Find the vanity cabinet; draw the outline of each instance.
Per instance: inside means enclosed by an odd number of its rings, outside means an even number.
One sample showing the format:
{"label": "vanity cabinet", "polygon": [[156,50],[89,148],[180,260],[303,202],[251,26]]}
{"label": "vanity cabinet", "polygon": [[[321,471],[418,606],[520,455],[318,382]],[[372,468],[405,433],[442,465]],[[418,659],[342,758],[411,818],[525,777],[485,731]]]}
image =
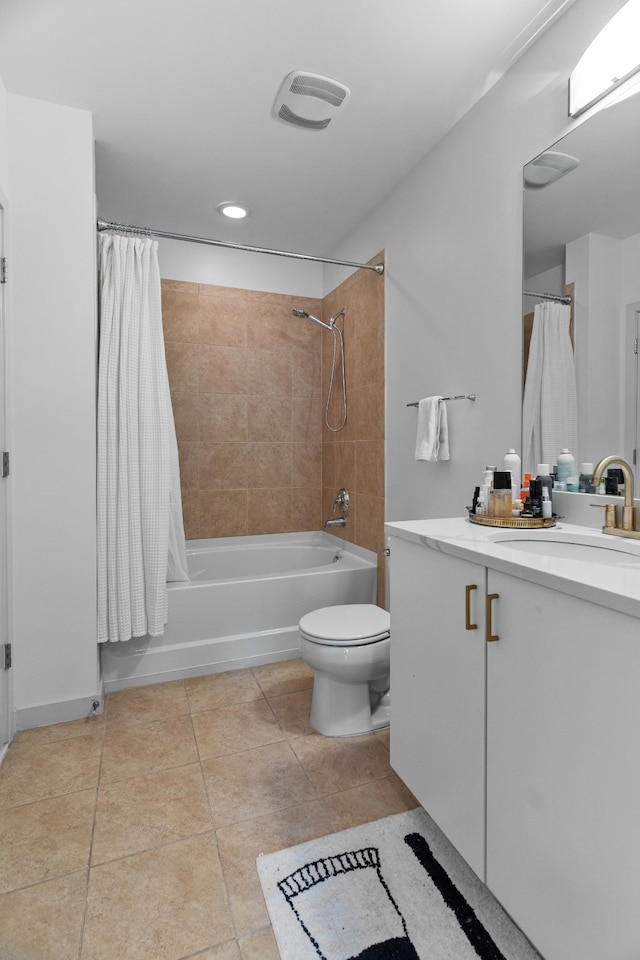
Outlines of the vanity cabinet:
{"label": "vanity cabinet", "polygon": [[392,763],[397,772],[478,875],[484,878],[485,688],[485,617],[486,570],[483,566],[441,554],[415,543],[393,537],[391,543],[391,573],[390,584],[392,629],[391,660],[393,711],[391,730]]}
{"label": "vanity cabinet", "polygon": [[[391,762],[447,836],[547,960],[632,960],[640,955],[640,620],[622,613],[396,536],[391,539],[391,588],[393,713],[391,731]],[[500,639],[487,643],[487,632]],[[468,585],[475,585],[467,605]]]}

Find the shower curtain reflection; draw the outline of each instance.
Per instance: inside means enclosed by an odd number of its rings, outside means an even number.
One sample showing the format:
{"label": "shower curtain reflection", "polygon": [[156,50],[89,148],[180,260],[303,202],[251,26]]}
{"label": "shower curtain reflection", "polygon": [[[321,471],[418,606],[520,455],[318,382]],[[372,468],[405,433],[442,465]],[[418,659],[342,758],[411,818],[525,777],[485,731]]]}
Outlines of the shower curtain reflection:
{"label": "shower curtain reflection", "polygon": [[162,330],[157,242],[147,238],[100,234],[100,334],[98,376],[97,548],[98,576],[98,641],[128,640],[133,636],[162,635],[167,616],[167,579],[188,580],[182,518],[176,436],[171,407]]}

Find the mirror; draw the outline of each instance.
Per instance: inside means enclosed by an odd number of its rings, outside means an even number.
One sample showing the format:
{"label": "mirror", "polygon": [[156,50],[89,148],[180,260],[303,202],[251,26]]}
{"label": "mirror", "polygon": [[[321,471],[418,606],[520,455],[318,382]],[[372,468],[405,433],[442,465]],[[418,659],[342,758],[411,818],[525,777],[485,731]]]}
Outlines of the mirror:
{"label": "mirror", "polygon": [[[566,284],[572,284],[573,338],[575,360],[578,424],[577,462],[596,462],[607,454],[621,454],[633,466],[640,443],[640,387],[638,383],[638,340],[640,336],[640,95],[632,96],[598,112],[547,149],[579,159],[578,166],[547,186],[527,185],[527,166],[524,187],[524,291],[564,295]],[[541,299],[523,295],[523,315],[527,318]],[[524,323],[523,369],[526,362],[528,317]]]}

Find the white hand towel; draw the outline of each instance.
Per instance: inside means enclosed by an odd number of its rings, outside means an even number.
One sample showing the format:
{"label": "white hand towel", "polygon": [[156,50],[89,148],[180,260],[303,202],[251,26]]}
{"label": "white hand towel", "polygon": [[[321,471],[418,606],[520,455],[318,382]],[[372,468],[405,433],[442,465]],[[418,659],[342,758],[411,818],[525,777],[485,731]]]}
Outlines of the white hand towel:
{"label": "white hand towel", "polygon": [[418,420],[415,459],[433,462],[440,460],[448,460],[450,457],[448,435],[448,426],[446,404],[441,396],[434,396],[420,400],[418,406]]}

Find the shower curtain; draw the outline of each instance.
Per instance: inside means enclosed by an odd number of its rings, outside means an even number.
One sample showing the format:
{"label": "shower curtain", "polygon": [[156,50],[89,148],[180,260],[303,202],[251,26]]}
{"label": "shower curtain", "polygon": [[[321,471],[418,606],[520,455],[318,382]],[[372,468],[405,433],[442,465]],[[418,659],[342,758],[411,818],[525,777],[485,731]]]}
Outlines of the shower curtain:
{"label": "shower curtain", "polygon": [[160,283],[156,240],[105,233],[100,234],[100,333],[98,375],[97,547],[98,561],[98,641],[126,641],[133,636],[162,635],[167,619],[167,579],[188,580],[181,502],[177,445],[168,384],[162,327]]}
{"label": "shower curtain", "polygon": [[569,331],[570,307],[565,304],[547,301],[536,305],[535,310],[523,402],[523,469],[534,473],[538,463],[548,463],[551,469],[563,447],[568,448],[578,463],[577,434],[577,404],[575,362]]}

